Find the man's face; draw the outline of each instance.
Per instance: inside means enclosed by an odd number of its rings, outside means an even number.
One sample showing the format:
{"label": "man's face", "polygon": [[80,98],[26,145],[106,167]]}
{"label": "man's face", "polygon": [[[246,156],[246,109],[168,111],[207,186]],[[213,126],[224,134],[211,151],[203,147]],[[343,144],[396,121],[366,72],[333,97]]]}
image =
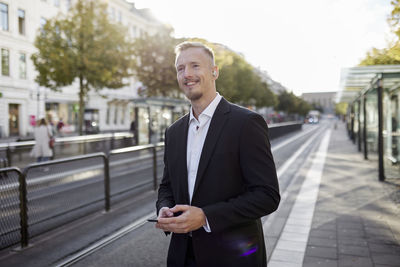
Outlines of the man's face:
{"label": "man's face", "polygon": [[213,75],[213,70],[217,68],[213,66],[211,57],[201,48],[196,47],[192,47],[185,50],[180,53],[177,58],[176,61],[177,78],[179,86],[189,100],[194,101],[198,100],[203,97],[204,94],[211,93],[213,89],[214,82],[216,78]]}

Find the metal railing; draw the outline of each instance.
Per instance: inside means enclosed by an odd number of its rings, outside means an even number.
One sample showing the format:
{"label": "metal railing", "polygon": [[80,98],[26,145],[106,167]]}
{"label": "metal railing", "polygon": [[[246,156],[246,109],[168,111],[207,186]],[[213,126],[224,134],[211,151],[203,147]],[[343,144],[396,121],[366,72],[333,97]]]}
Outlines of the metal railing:
{"label": "metal railing", "polygon": [[[82,136],[60,137],[55,137],[55,144],[53,150],[53,159],[75,156],[85,154],[100,152],[109,153],[111,150],[135,145],[132,133],[124,132],[112,133],[89,135]],[[36,141],[23,141],[21,142],[16,142],[0,143],[0,166],[16,166],[22,168],[37,160],[32,158],[30,154],[35,142]]]}
{"label": "metal railing", "polygon": [[162,162],[163,142],[153,145],[139,146],[113,150],[107,155],[103,153],[96,153],[62,159],[30,164],[22,172],[17,168],[6,168],[0,169],[0,201],[2,213],[0,220],[1,249],[5,248],[20,242],[21,247],[27,247],[30,238],[61,226],[71,221],[103,209],[109,211],[112,204],[144,191],[157,189],[159,179],[158,175]]}
{"label": "metal railing", "polygon": [[[163,143],[154,144],[116,149],[110,149],[119,146],[116,140],[124,139],[124,135],[109,134],[103,135],[56,138],[56,146],[64,146],[64,152],[75,143],[79,145],[78,151],[86,151],[84,147],[88,144],[94,145],[96,141],[95,149],[108,151],[108,153],[101,152],[38,163],[29,164],[22,173],[19,168],[0,168],[0,203],[1,208],[0,227],[0,250],[20,242],[21,247],[27,247],[30,238],[61,226],[71,221],[102,209],[108,212],[113,204],[141,192],[157,189],[163,165]],[[289,132],[301,129],[302,123],[287,123],[283,125],[270,125],[270,139],[275,138]],[[34,141],[12,143],[5,145],[0,143],[0,148],[6,148],[9,154],[13,148],[33,147]],[[13,158],[7,158],[1,164],[13,162]],[[108,145],[104,143],[107,136],[113,141]],[[123,140],[121,146],[126,145]]]}

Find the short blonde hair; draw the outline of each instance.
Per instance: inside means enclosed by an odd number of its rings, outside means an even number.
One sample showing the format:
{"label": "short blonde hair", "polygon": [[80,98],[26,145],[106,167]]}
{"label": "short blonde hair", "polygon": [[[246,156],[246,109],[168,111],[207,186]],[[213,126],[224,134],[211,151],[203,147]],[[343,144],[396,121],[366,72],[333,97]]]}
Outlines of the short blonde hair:
{"label": "short blonde hair", "polygon": [[175,53],[177,58],[178,56],[181,52],[190,48],[202,48],[204,52],[206,52],[207,56],[208,54],[212,60],[212,64],[215,65],[214,53],[212,49],[204,44],[200,42],[196,42],[186,41],[179,44],[175,47]]}

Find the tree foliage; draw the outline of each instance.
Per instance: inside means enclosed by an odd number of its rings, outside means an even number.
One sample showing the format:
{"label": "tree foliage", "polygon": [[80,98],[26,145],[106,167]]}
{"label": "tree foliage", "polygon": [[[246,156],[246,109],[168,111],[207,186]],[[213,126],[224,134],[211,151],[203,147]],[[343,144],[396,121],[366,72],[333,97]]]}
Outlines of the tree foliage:
{"label": "tree foliage", "polygon": [[336,115],[346,115],[348,106],[348,103],[346,102],[340,102],[335,105],[335,111]]}
{"label": "tree foliage", "polygon": [[276,96],[269,90],[268,86],[255,72],[253,67],[240,55],[221,45],[208,42],[206,40],[197,38],[185,39],[177,39],[172,36],[172,29],[166,28],[161,28],[158,34],[152,36],[145,35],[135,40],[134,45],[135,64],[133,68],[136,76],[143,84],[145,88],[143,95],[150,96],[177,96],[180,91],[176,80],[175,59],[174,49],[177,44],[186,40],[202,42],[209,46],[214,50],[216,63],[220,70],[220,75],[216,82],[217,90],[229,101],[243,105],[253,105],[258,107],[273,106],[276,101]]}
{"label": "tree foliage", "polygon": [[278,95],[278,102],[276,106],[276,109],[280,111],[286,112],[288,115],[292,115],[297,114],[304,116],[312,109],[312,106],[301,98],[298,97],[291,92],[283,91]]}
{"label": "tree foliage", "polygon": [[135,39],[133,46],[133,54],[135,59],[133,66],[134,73],[138,80],[142,82],[144,86],[144,90],[140,91],[142,96],[161,96],[165,97],[170,96],[179,97],[179,89],[176,77],[174,48],[182,40],[174,38],[172,35],[172,29],[167,27],[160,27],[158,32],[154,35],[145,34],[140,38]]}
{"label": "tree foliage", "polygon": [[268,87],[267,83],[263,82],[260,76],[255,71],[254,67],[252,66],[239,54],[222,45],[208,42],[206,40],[195,38],[197,39],[189,39],[192,41],[199,41],[206,44],[214,50],[216,64],[219,68],[220,74],[216,82],[217,90],[227,99],[232,102],[240,104],[244,106],[252,106],[261,107],[274,106],[276,102],[276,96]]}
{"label": "tree foliage", "polygon": [[79,133],[82,134],[82,127],[85,99],[91,89],[98,91],[104,88],[115,89],[125,86],[125,78],[130,76],[132,50],[130,42],[125,38],[127,31],[122,25],[109,23],[106,5],[93,0],[78,0],[75,5],[65,17],[56,17],[48,21],[39,32],[34,43],[39,52],[32,55],[32,59],[38,73],[36,80],[40,85],[55,90],[73,83],[76,79],[79,80]]}
{"label": "tree foliage", "polygon": [[400,64],[400,0],[392,0],[390,5],[394,6],[388,19],[388,22],[391,28],[393,33],[397,36],[397,40],[393,43],[389,44],[387,48],[380,49],[374,48],[367,52],[366,57],[360,62],[359,66],[372,65],[383,65],[396,64]]}
{"label": "tree foliage", "polygon": [[391,46],[393,47],[381,49],[373,48],[369,51],[367,53],[366,57],[361,61],[359,65],[361,66],[372,65],[381,65],[396,64],[400,64],[400,52],[398,46],[396,49],[396,46]]}

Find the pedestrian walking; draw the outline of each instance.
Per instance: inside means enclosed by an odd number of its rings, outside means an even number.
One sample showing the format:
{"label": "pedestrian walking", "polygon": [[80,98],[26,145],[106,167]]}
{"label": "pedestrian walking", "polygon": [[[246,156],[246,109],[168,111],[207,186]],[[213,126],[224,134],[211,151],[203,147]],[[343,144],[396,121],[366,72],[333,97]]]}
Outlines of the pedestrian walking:
{"label": "pedestrian walking", "polygon": [[217,93],[215,82],[219,75],[218,68],[214,62],[213,51],[202,43],[186,42],[177,45],[175,63],[179,87],[191,102],[190,112],[166,129],[165,138],[164,173],[158,192],[158,199],[156,205],[158,217],[156,227],[163,230],[168,234],[172,232],[167,261],[167,266],[266,266],[266,252],[261,217],[271,213],[277,209],[280,199],[276,170],[268,137],[268,128],[262,116],[254,112],[230,103]]}
{"label": "pedestrian walking", "polygon": [[57,127],[57,132],[60,133],[61,133],[63,126],[64,128],[64,123],[62,118],[60,118],[57,124],[56,129]]}
{"label": "pedestrian walking", "polygon": [[136,121],[134,120],[133,119],[130,125],[130,130],[133,135],[133,141],[134,145],[137,145],[138,143],[138,136],[136,130]]}
{"label": "pedestrian walking", "polygon": [[49,143],[50,143],[51,138],[53,137],[51,131],[48,126],[46,120],[43,118],[39,120],[39,124],[35,129],[34,134],[35,140],[35,144],[31,152],[31,156],[36,158],[37,162],[46,161],[50,159],[51,156],[52,158],[53,153]]}

